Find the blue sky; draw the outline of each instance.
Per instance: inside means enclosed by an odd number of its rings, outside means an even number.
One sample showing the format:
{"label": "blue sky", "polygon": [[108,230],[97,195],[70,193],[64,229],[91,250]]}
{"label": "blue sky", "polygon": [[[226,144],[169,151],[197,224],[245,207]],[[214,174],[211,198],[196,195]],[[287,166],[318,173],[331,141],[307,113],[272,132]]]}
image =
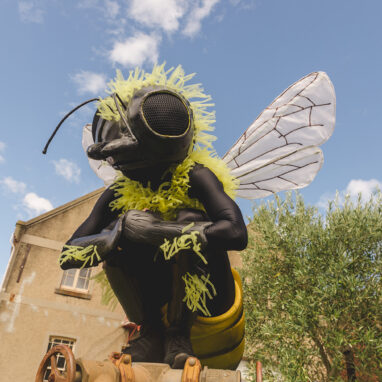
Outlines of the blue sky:
{"label": "blue sky", "polygon": [[[0,16],[1,85],[0,188],[1,201],[0,240],[0,280],[4,274],[10,251],[9,240],[17,220],[27,220],[95,189],[103,185],[89,167],[81,146],[81,131],[84,124],[92,120],[93,106],[86,107],[71,117],[58,133],[45,157],[40,152],[60,118],[75,105],[89,98],[104,95],[105,83],[114,76],[117,68],[126,73],[138,64],[149,70],[153,63],[166,61],[168,66],[182,64],[186,72],[197,72],[196,81],[203,83],[206,92],[213,96],[217,115],[215,148],[220,155],[224,154],[259,113],[286,87],[310,72],[320,70],[328,73],[336,89],[337,101],[337,122],[334,134],[322,147],[325,157],[324,166],[312,184],[301,191],[307,202],[321,206],[338,191],[351,193],[364,192],[365,197],[377,186],[381,186],[381,133],[379,113],[381,107],[382,27],[382,2],[378,0],[320,0],[85,0],[69,1],[47,0],[2,0]],[[238,200],[244,215],[251,215],[251,202]]]}

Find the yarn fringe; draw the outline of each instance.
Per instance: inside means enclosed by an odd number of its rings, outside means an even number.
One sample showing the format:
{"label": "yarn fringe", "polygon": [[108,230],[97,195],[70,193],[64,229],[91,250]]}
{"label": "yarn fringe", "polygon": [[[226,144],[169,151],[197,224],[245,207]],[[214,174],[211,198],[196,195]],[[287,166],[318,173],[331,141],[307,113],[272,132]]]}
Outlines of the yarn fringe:
{"label": "yarn fringe", "polygon": [[[171,241],[165,238],[163,243],[160,247],[163,253],[165,260],[169,260],[181,251],[186,250],[192,249],[193,253],[197,255],[206,265],[207,261],[201,252],[201,244],[198,239],[199,235],[200,235],[198,231],[192,231],[189,233],[184,233],[180,236],[175,238]],[[184,228],[192,226],[190,225]]]}
{"label": "yarn fringe", "polygon": [[189,310],[193,312],[198,311],[202,313],[206,316],[212,316],[207,307],[207,298],[212,299],[217,294],[214,286],[210,280],[209,281],[210,273],[206,276],[202,275],[200,278],[197,274],[191,275],[190,273],[186,273],[182,278],[185,284],[185,296],[183,300],[186,304]]}
{"label": "yarn fringe", "polygon": [[89,267],[97,265],[102,259],[101,258],[97,251],[97,246],[93,245],[90,245],[86,247],[69,245],[64,245],[64,252],[63,250],[59,259],[59,264],[61,265],[68,261],[73,260],[79,261],[83,263],[81,269],[85,267]]}

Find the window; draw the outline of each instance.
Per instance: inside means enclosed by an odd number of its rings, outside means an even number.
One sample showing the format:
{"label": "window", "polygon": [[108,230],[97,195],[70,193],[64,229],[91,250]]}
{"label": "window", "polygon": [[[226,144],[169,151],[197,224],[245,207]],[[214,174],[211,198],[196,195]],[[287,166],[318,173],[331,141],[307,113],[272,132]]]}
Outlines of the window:
{"label": "window", "polygon": [[61,280],[60,287],[55,289],[55,293],[62,295],[74,297],[88,300],[91,299],[91,295],[92,294],[88,293],[91,270],[90,268],[85,268],[81,269],[73,269],[65,270]]}
{"label": "window", "polygon": [[90,268],[83,268],[81,269],[71,269],[65,270],[62,278],[61,285],[61,289],[65,289],[76,290],[83,292],[87,292],[89,287],[89,282],[90,278],[91,270]]}
{"label": "window", "polygon": [[[66,345],[71,348],[72,351],[74,351],[75,339],[73,339],[62,337],[50,336],[48,345],[47,352],[54,346],[59,345]],[[58,354],[57,356],[56,354],[57,365],[57,369],[61,371],[64,371],[66,367],[66,361],[63,355],[62,354]],[[43,379],[44,382],[47,381],[51,371],[51,366],[48,366]]]}

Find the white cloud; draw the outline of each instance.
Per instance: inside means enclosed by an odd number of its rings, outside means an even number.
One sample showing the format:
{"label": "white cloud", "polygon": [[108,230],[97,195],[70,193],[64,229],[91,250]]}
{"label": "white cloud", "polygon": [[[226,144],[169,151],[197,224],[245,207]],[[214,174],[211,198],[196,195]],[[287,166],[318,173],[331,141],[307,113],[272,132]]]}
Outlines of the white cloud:
{"label": "white cloud", "polygon": [[5,178],[0,181],[0,182],[6,190],[7,190],[13,193],[25,193],[26,189],[26,184],[22,182],[16,180],[11,177],[5,177]]}
{"label": "white cloud", "polygon": [[187,10],[189,3],[187,0],[132,0],[128,10],[128,16],[138,22],[150,28],[157,27],[161,28],[167,32],[175,32],[179,27],[179,21],[184,15]]}
{"label": "white cloud", "polygon": [[183,34],[190,37],[194,36],[200,31],[202,21],[212,12],[213,8],[220,0],[137,0],[132,0],[128,10],[128,16],[144,26],[151,28],[160,28],[167,32],[172,33],[179,29],[182,18],[186,17],[186,24],[183,30]]}
{"label": "white cloud", "polygon": [[110,52],[110,58],[112,62],[120,64],[127,67],[132,66],[139,66],[148,61],[152,63],[156,63],[159,55],[158,50],[158,46],[160,42],[160,36],[149,35],[141,33],[137,33],[132,37],[128,38],[122,42],[115,42],[113,48]]}
{"label": "white cloud", "polygon": [[21,20],[21,21],[25,22],[38,23],[42,23],[44,20],[44,15],[45,11],[42,7],[42,2],[38,0],[24,0],[18,2],[18,9]]}
{"label": "white cloud", "polygon": [[55,168],[56,173],[61,176],[63,177],[70,182],[80,183],[79,182],[80,178],[81,170],[75,163],[63,158],[61,158],[61,159],[57,161],[53,161]]}
{"label": "white cloud", "polygon": [[213,8],[220,0],[202,0],[200,5],[192,9],[188,16],[187,22],[183,32],[186,36],[192,37],[196,35],[200,30],[203,19],[207,17],[211,12]]}
{"label": "white cloud", "polygon": [[361,193],[363,202],[369,200],[373,193],[378,190],[382,190],[382,183],[375,179],[365,180],[355,179],[350,181],[346,188],[345,193],[350,195],[353,198],[357,198],[359,193]]}
{"label": "white cloud", "polygon": [[6,146],[4,142],[0,141],[0,163],[1,163],[5,161],[5,159],[2,154],[4,151]]}
{"label": "white cloud", "polygon": [[70,77],[78,86],[78,93],[82,94],[86,93],[97,94],[105,89],[106,85],[106,79],[105,75],[88,71],[82,71]]}
{"label": "white cloud", "polygon": [[33,193],[27,193],[23,199],[23,204],[26,209],[31,216],[35,216],[53,209],[51,202],[47,199],[38,196],[37,194]]}
{"label": "white cloud", "polygon": [[327,209],[329,201],[333,201],[337,198],[340,205],[344,203],[346,195],[350,195],[351,200],[355,201],[358,199],[358,195],[361,194],[361,200],[364,202],[368,201],[373,194],[378,190],[382,190],[382,183],[376,179],[365,180],[359,179],[354,179],[349,182],[345,190],[340,191],[336,193],[332,193],[328,192],[323,194],[320,198],[316,205],[318,208]]}

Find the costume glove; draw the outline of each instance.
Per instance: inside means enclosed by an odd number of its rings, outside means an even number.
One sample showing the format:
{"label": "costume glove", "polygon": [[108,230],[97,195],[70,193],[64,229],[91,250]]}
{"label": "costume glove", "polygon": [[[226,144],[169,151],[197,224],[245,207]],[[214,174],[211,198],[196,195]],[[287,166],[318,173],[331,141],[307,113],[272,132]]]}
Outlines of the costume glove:
{"label": "costume glove", "polygon": [[59,260],[60,265],[62,269],[77,268],[96,266],[108,256],[117,247],[122,231],[122,217],[113,222],[106,228],[99,233],[87,236],[75,238],[68,241],[64,247]]}
{"label": "costume glove", "polygon": [[159,246],[163,244],[165,240],[171,241],[176,238],[179,238],[186,233],[193,232],[197,232],[199,246],[202,251],[207,245],[207,239],[204,233],[205,228],[212,224],[211,222],[197,222],[193,223],[187,222],[183,223],[174,221],[167,221],[163,220],[149,211],[130,210],[123,215],[123,234],[124,238],[134,242],[144,242],[155,246]]}

